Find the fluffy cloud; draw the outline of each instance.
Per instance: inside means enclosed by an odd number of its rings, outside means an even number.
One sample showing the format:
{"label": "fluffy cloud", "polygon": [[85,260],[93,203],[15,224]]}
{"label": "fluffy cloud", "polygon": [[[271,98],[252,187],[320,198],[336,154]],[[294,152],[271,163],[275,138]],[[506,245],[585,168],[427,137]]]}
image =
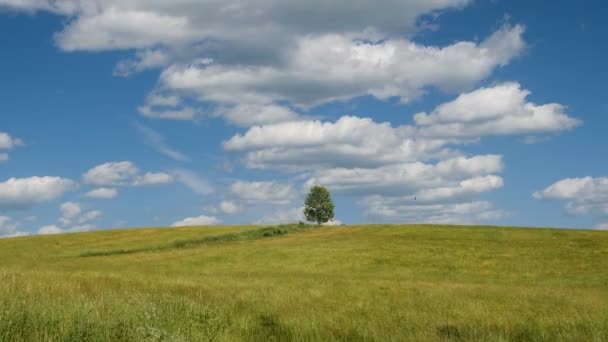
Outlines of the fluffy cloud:
{"label": "fluffy cloud", "polygon": [[226,214],[234,214],[240,212],[241,210],[240,206],[235,203],[231,201],[223,201],[219,204],[218,208],[219,206],[220,211]]}
{"label": "fluffy cloud", "polygon": [[43,235],[49,235],[56,234],[60,234],[64,232],[64,230],[59,227],[55,225],[47,225],[42,227],[38,230],[38,234]]}
{"label": "fluffy cloud", "polygon": [[23,145],[23,141],[22,140],[17,138],[11,137],[8,133],[0,132],[0,149],[11,149],[17,146],[19,146]]}
{"label": "fluffy cloud", "polygon": [[505,65],[525,49],[522,25],[505,25],[481,42],[462,41],[446,46],[425,46],[414,42],[410,37],[421,29],[417,24],[421,16],[444,10],[461,8],[469,4],[471,0],[425,0],[360,2],[354,5],[349,1],[293,1],[265,0],[224,2],[219,0],[170,2],[166,1],[143,2],[135,0],[118,1],[34,0],[0,0],[0,5],[17,10],[44,10],[70,18],[61,32],[54,34],[59,47],[66,51],[83,50],[89,51],[135,49],[135,56],[119,62],[114,74],[124,75],[151,68],[163,68],[158,90],[175,94],[167,96],[179,101],[158,103],[156,90],[139,110],[145,117],[182,120],[193,120],[201,113],[194,107],[183,104],[179,95],[222,105],[214,114],[242,126],[295,120],[296,113],[275,103],[282,101],[304,107],[366,95],[382,99],[397,97],[406,102],[421,95],[426,87],[437,87],[451,92],[463,90],[488,77],[495,68]]}
{"label": "fluffy cloud", "polygon": [[[0,150],[5,149],[5,150],[12,149],[17,146],[19,146],[23,145],[23,141],[21,139],[17,138],[11,137],[8,133],[0,132]],[[7,162],[9,159],[9,154],[7,153],[0,153],[0,163]]]}
{"label": "fluffy cloud", "polygon": [[146,173],[141,176],[139,170],[131,161],[124,161],[120,162],[112,162],[99,165],[89,170],[82,176],[85,183],[98,186],[144,186],[166,184],[173,182],[173,176],[165,173]]}
{"label": "fluffy cloud", "polygon": [[575,215],[597,214],[604,217],[608,217],[608,177],[600,177],[596,178],[590,177],[584,177],[580,178],[567,178],[559,181],[549,186],[543,190],[533,193],[534,198],[539,199],[559,200],[566,201],[565,209],[569,213]]}
{"label": "fluffy cloud", "polygon": [[58,177],[32,177],[28,178],[11,178],[5,182],[0,182],[0,210],[15,209],[20,209],[27,208],[40,203],[51,201],[76,188],[77,184],[71,180]]}
{"label": "fluffy cloud", "polygon": [[512,82],[485,88],[481,88],[472,92],[463,94],[454,100],[439,106],[430,114],[424,113],[416,114],[414,118],[417,125],[422,126],[418,134],[425,136],[447,138],[475,138],[493,135],[515,135],[522,134],[529,135],[558,132],[572,129],[581,124],[579,120],[569,117],[565,112],[564,106],[554,103],[539,105],[525,101],[530,92],[521,88],[518,83]]}
{"label": "fluffy cloud", "polygon": [[468,158],[462,157],[445,160],[435,164],[427,164],[419,162],[391,165],[371,169],[357,168],[342,168],[330,169],[319,172],[312,178],[308,180],[306,185],[322,184],[339,193],[360,195],[364,194],[399,195],[406,194],[419,197],[423,201],[443,200],[464,195],[480,193],[499,188],[503,185],[501,177],[490,174],[501,172],[503,167],[502,158],[496,155],[487,155]]}
{"label": "fluffy cloud", "polygon": [[[60,207],[61,217],[59,218],[59,222],[63,227],[72,225],[80,229],[84,224],[89,224],[93,221],[101,217],[102,213],[96,210],[84,212],[80,203],[72,202],[65,202]],[[75,230],[73,226],[71,230]]]}
{"label": "fluffy cloud", "polygon": [[129,184],[139,173],[139,170],[132,162],[126,161],[120,162],[112,162],[99,165],[87,171],[83,176],[84,183],[100,186],[124,186]]}
{"label": "fluffy cloud", "polygon": [[[68,50],[106,50],[111,49],[153,47],[158,45],[177,46],[205,41],[218,41],[224,43],[216,48],[230,55],[246,51],[247,46],[263,45],[266,49],[278,44],[264,44],[265,39],[274,42],[286,42],[297,36],[327,32],[344,33],[358,32],[366,28],[373,28],[381,34],[402,34],[415,31],[417,18],[421,15],[452,8],[460,8],[468,4],[470,0],[425,0],[360,2],[355,5],[350,1],[340,0],[329,3],[319,0],[303,2],[294,0],[285,1],[281,0],[236,0],[228,2],[218,0],[152,1],[145,2],[134,0],[95,0],[89,1],[67,0],[0,0],[0,5],[17,10],[44,10],[73,18],[56,38],[61,48]],[[262,53],[253,50],[249,55]]]}
{"label": "fluffy cloud", "polygon": [[38,230],[38,234],[45,235],[67,233],[88,231],[96,229],[94,222],[102,216],[101,212],[97,210],[84,211],[80,203],[72,202],[65,202],[59,207],[61,215],[58,220],[58,224],[48,225],[42,227]]}
{"label": "fluffy cloud", "polygon": [[112,199],[116,197],[117,197],[118,193],[117,189],[113,188],[105,188],[101,188],[93,189],[85,194],[86,197],[98,199]]}
{"label": "fluffy cloud", "polygon": [[216,225],[222,222],[215,217],[202,215],[197,217],[189,217],[179,221],[175,222],[171,225],[172,227],[193,226],[199,226]]}
{"label": "fluffy cloud", "polygon": [[382,99],[397,97],[406,102],[421,95],[425,87],[433,86],[450,91],[464,90],[485,78],[498,66],[503,65],[522,51],[525,45],[522,38],[523,26],[505,26],[481,43],[459,42],[443,48],[423,46],[407,40],[391,39],[376,42],[364,41],[343,35],[333,34],[300,38],[293,51],[285,56],[286,62],[280,65],[238,66],[213,63],[207,65],[193,64],[172,66],[163,71],[161,78],[162,84],[168,89],[189,94],[195,94],[199,100],[226,103],[250,103],[267,104],[276,101],[288,101],[296,105],[307,107],[338,100],[347,100],[358,96],[369,95]]}
{"label": "fluffy cloud", "polygon": [[237,181],[232,184],[230,188],[231,192],[237,197],[242,200],[250,203],[259,204],[265,203],[282,204],[289,203],[294,197],[296,193],[291,185],[274,182],[253,182]]}
{"label": "fluffy cloud", "polygon": [[453,152],[445,149],[445,140],[425,139],[420,140],[415,137],[415,129],[409,126],[392,127],[389,123],[376,123],[372,119],[347,116],[343,116],[334,123],[317,121],[299,121],[252,127],[244,135],[238,134],[224,143],[224,149],[231,151],[247,151],[245,162],[249,168],[273,168],[299,170],[304,169],[315,169],[321,167],[372,167],[392,163],[412,161],[434,157],[453,155]]}
{"label": "fluffy cloud", "polygon": [[493,222],[506,217],[510,214],[500,210],[494,210],[492,203],[485,201],[476,201],[456,203],[414,204],[408,199],[405,201],[401,198],[374,196],[365,199],[362,203],[366,208],[366,214],[370,217],[379,220],[391,222],[432,223],[455,224],[470,224],[488,222]]}

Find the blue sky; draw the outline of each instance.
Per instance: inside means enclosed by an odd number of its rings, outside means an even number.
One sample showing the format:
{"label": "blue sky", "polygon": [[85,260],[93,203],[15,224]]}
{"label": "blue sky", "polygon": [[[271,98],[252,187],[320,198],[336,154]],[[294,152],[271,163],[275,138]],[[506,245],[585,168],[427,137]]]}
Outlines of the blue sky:
{"label": "blue sky", "polygon": [[78,231],[118,227],[289,222],[299,220],[306,188],[313,184],[327,185],[336,200],[336,218],[343,223],[405,222],[462,223],[606,229],[608,222],[608,188],[605,129],[608,125],[605,64],[607,25],[601,16],[606,5],[594,0],[575,7],[570,3],[465,0],[352,2],[246,1],[44,1],[0,1],[0,236]]}

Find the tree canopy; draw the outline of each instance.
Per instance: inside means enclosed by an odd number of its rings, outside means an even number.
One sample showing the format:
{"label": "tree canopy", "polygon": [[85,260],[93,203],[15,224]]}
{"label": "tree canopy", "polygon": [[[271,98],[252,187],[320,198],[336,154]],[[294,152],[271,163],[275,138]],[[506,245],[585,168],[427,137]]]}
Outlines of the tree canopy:
{"label": "tree canopy", "polygon": [[308,194],[305,202],[304,213],[308,221],[315,222],[318,224],[322,224],[334,219],[334,210],[335,206],[332,200],[330,192],[325,187],[316,185],[318,186],[312,186]]}

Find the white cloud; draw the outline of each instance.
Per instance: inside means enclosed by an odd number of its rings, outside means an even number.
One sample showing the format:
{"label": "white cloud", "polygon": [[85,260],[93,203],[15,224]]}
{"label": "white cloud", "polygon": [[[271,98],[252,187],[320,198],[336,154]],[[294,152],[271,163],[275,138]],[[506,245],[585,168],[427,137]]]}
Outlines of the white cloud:
{"label": "white cloud", "polygon": [[[4,149],[7,150],[13,149],[14,147],[21,146],[23,145],[23,141],[21,139],[12,137],[8,133],[0,132],[0,150]],[[2,152],[4,153],[0,153],[0,163],[7,162],[10,158],[8,153]]]}
{"label": "white cloud", "polygon": [[120,162],[110,162],[99,165],[87,171],[83,176],[84,182],[88,184],[105,187],[122,186],[145,186],[167,184],[172,183],[174,179],[172,175],[165,173],[154,173],[150,172],[140,175],[140,171],[131,161],[124,161]]}
{"label": "white cloud", "polygon": [[268,181],[260,182],[254,182],[236,181],[231,185],[230,190],[232,193],[240,199],[247,202],[257,204],[271,203],[278,204],[285,204],[290,202],[294,197],[296,193],[291,185]]}
{"label": "white cloud", "polygon": [[197,217],[189,217],[179,221],[175,222],[171,225],[172,227],[193,226],[201,226],[216,225],[222,222],[215,217],[202,215]]}
{"label": "white cloud", "polygon": [[595,229],[598,230],[608,230],[608,223],[604,223],[597,225]]}
{"label": "white cloud", "polygon": [[68,233],[90,231],[96,229],[94,222],[102,216],[101,212],[97,210],[84,211],[82,206],[80,203],[72,202],[66,202],[61,204],[59,209],[61,214],[58,220],[58,224],[48,225],[39,228],[38,234],[44,235]]}
{"label": "white cloud", "polygon": [[86,197],[98,199],[112,199],[118,196],[118,191],[114,188],[105,188],[101,187],[103,188],[98,188],[90,191],[85,194]]}
{"label": "white cloud", "polygon": [[160,185],[172,183],[174,179],[172,175],[165,173],[153,173],[147,172],[143,176],[139,176],[134,180],[133,185],[136,186],[143,186]]}
{"label": "white cloud", "polygon": [[525,45],[521,36],[524,30],[522,26],[505,26],[481,43],[459,42],[443,48],[423,46],[407,40],[387,39],[376,42],[365,41],[339,34],[329,34],[301,37],[291,53],[285,53],[286,62],[280,65],[238,66],[215,63],[208,65],[189,64],[185,65],[174,65],[164,70],[161,76],[163,86],[172,90],[196,95],[199,100],[226,103],[246,103],[267,104],[276,101],[288,101],[295,105],[307,107],[338,100],[345,100],[364,95],[371,95],[382,100],[398,96],[402,102],[407,102],[421,95],[425,87],[434,86],[449,91],[464,90],[490,75],[494,69],[521,53]]}
{"label": "white cloud", "polygon": [[[301,1],[267,0],[239,0],[228,3],[221,0],[152,1],[124,0],[95,0],[89,1],[67,0],[0,0],[0,7],[18,10],[43,10],[74,18],[57,38],[59,44],[63,49],[94,50],[151,47],[159,45],[184,46],[186,42],[218,41],[223,43],[218,49],[235,54],[239,52],[244,53],[247,46],[261,44],[266,40],[283,43],[297,36],[327,32],[342,33],[360,32],[368,27],[386,35],[411,33],[416,30],[416,21],[419,16],[441,10],[464,7],[470,0],[423,0],[360,2],[355,7],[350,1],[340,0],[329,3],[321,0]],[[270,48],[275,44],[265,43],[264,48]],[[262,53],[254,50],[248,54]]]}
{"label": "white cloud", "polygon": [[162,67],[170,63],[171,59],[170,53],[164,49],[144,49],[136,52],[136,56],[131,59],[126,59],[119,62],[117,64],[114,71],[114,75],[119,76],[128,76],[134,73],[150,69]]}
{"label": "white cloud", "polygon": [[306,182],[306,186],[311,186],[316,184],[326,186],[333,192],[360,195],[378,194],[398,196],[404,194],[411,194],[412,198],[419,196],[421,200],[431,200],[444,199],[493,190],[502,186],[502,179],[498,176],[490,175],[502,171],[503,166],[501,157],[496,155],[486,155],[467,158],[461,157],[442,161],[436,164],[427,164],[419,162],[390,165],[372,169],[358,168],[339,168],[329,169],[318,172]]}
{"label": "white cloud", "polygon": [[23,145],[23,141],[22,140],[17,138],[11,137],[8,133],[0,132],[0,149],[11,149],[15,147]]}
{"label": "white cloud", "polygon": [[520,84],[512,82],[500,84],[492,87],[478,89],[461,95],[453,101],[440,105],[431,114],[419,113],[415,115],[415,121],[421,128],[418,134],[425,136],[448,138],[475,138],[493,135],[516,135],[525,134],[529,135],[558,132],[572,129],[580,125],[580,121],[566,115],[564,106],[554,103],[539,105],[526,101],[530,91],[521,89]]}
{"label": "white cloud", "polygon": [[249,168],[273,168],[298,170],[307,169],[317,169],[321,167],[371,167],[394,163],[428,159],[433,157],[453,155],[455,153],[444,148],[446,141],[431,139],[418,140],[415,136],[415,130],[409,126],[392,127],[389,123],[376,123],[372,119],[347,116],[343,116],[334,123],[317,121],[299,121],[252,127],[243,135],[237,134],[224,143],[224,149],[231,151],[247,151],[245,162]]}
{"label": "white cloud", "polygon": [[156,12],[143,9],[137,10],[108,6],[94,15],[82,15],[71,21],[66,28],[55,36],[57,42],[61,48],[67,51],[80,50],[87,50],[91,51],[102,50],[126,49],[151,47],[160,44],[175,44],[188,41],[197,37],[197,33],[189,24],[189,18],[182,16],[165,14],[160,11]]}
{"label": "white cloud", "polygon": [[403,223],[427,223],[450,224],[471,224],[489,222],[494,222],[503,218],[507,217],[509,213],[499,210],[494,209],[492,203],[485,201],[476,201],[456,203],[414,204],[408,201],[404,202],[400,198],[377,196],[373,196],[365,199],[362,204],[367,207],[365,214],[374,219],[390,222]]}
{"label": "white cloud", "polygon": [[72,219],[76,218],[78,216],[83,212],[79,203],[71,202],[65,202],[67,203],[63,203],[60,207],[61,214],[60,221],[62,225],[69,225]]}
{"label": "white cloud", "polygon": [[60,207],[61,217],[60,215],[59,222],[62,227],[72,226],[66,230],[71,231],[80,231],[89,230],[95,227],[89,223],[96,220],[103,214],[97,210],[88,211],[84,212],[80,203],[72,202],[64,202]]}
{"label": "white cloud", "polygon": [[5,182],[0,182],[0,210],[15,209],[20,209],[27,208],[40,203],[51,201],[76,188],[77,184],[71,180],[58,177],[31,177],[27,178],[11,178]]}
{"label": "white cloud", "polygon": [[112,162],[99,165],[91,169],[84,174],[83,179],[85,183],[100,186],[124,186],[129,184],[139,173],[139,169],[130,161],[123,161],[121,162]]}
{"label": "white cloud", "polygon": [[237,213],[241,211],[241,209],[239,205],[232,201],[222,201],[219,205],[219,207],[220,211],[226,214],[233,214]]}
{"label": "white cloud", "polygon": [[608,218],[608,177],[584,177],[580,178],[566,178],[554,183],[543,190],[534,192],[533,197],[537,199],[556,200],[561,200],[566,202],[565,209],[569,214],[576,215],[589,215],[594,214],[599,216]]}
{"label": "white cloud", "polygon": [[55,225],[48,225],[42,227],[38,230],[38,234],[43,235],[49,235],[56,234],[60,234],[64,232],[64,230],[59,227]]}

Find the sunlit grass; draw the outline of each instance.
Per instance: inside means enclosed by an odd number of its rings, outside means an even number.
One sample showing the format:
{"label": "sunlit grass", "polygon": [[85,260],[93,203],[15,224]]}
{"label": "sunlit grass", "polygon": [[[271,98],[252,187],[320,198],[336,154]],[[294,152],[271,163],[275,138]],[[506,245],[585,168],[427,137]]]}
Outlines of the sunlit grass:
{"label": "sunlit grass", "polygon": [[[142,340],[203,341],[275,340],[422,341],[468,340],[497,341],[608,341],[608,233],[592,231],[433,226],[394,226],[386,225],[307,228],[296,226],[282,227],[290,234],[275,234],[277,228],[249,227],[214,227],[124,230],[0,240],[0,341],[138,341]],[[87,252],[134,251],[127,254],[113,253],[88,256]]]}

